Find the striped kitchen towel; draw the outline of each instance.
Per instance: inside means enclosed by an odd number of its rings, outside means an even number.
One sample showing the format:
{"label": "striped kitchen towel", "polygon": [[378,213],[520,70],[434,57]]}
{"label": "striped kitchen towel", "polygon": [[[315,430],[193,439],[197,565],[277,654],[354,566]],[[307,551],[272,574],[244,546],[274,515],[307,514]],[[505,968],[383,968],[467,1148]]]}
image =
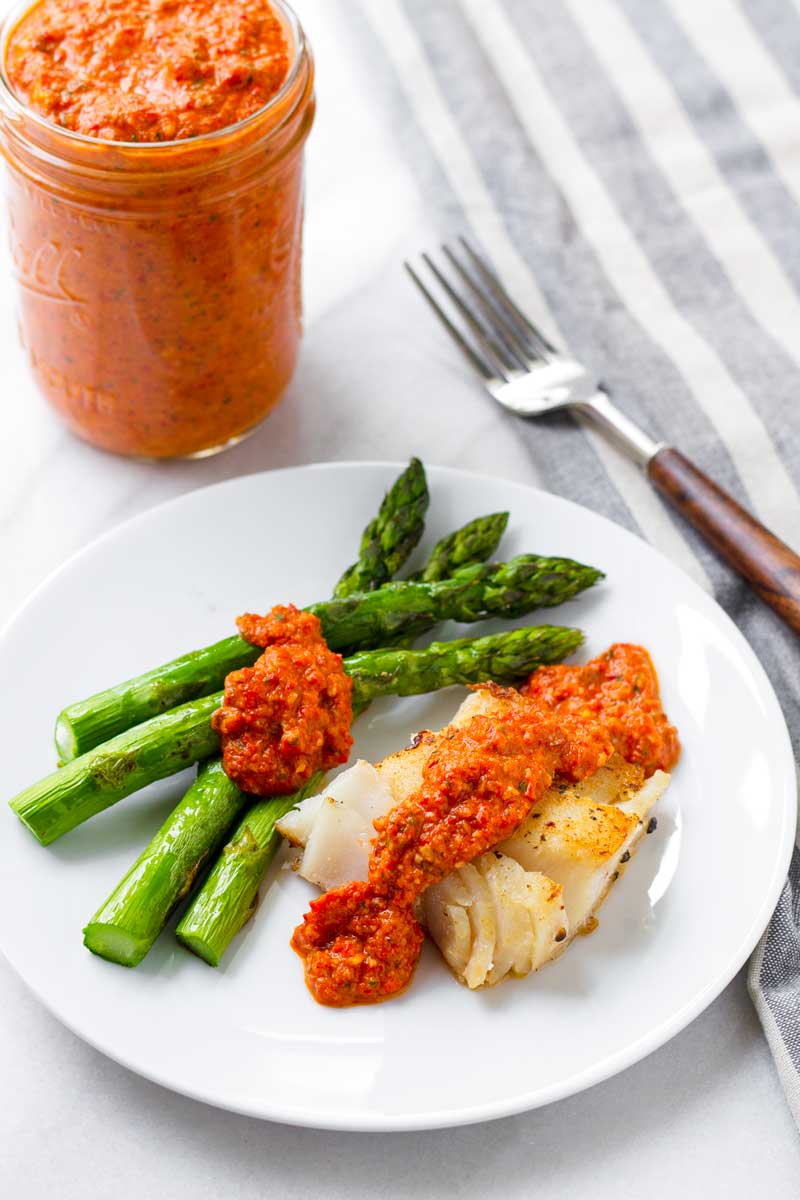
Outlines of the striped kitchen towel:
{"label": "striped kitchen towel", "polygon": [[[628,398],[651,435],[687,447],[695,460],[781,537],[800,549],[800,2],[794,0],[489,0],[341,0],[341,16],[356,44],[357,58],[418,184],[425,209],[442,233],[469,231],[485,248],[503,277],[548,330],[587,362],[601,365],[610,390]],[[640,474],[590,429],[573,434],[565,454],[562,429],[550,423],[518,426],[533,477],[543,486],[603,513],[643,535],[716,595],[757,651],[781,699],[796,750],[800,749],[800,650],[796,639],[654,494]],[[800,855],[797,851],[781,902],[751,964],[750,987],[796,1118],[800,1121]]]}

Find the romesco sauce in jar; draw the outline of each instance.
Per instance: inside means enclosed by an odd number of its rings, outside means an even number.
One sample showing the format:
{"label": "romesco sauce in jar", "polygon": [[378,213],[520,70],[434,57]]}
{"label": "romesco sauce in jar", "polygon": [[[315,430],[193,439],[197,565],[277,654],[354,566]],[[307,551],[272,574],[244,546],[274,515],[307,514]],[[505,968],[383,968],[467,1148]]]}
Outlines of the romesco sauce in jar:
{"label": "romesco sauce in jar", "polygon": [[281,0],[42,0],[7,19],[2,44],[2,140],[7,166],[12,257],[19,285],[21,336],[40,389],[74,432],[93,444],[119,453],[152,457],[202,455],[237,441],[261,421],[281,397],[293,373],[300,335],[300,280],[304,142],[313,120],[313,63],[300,24]]}

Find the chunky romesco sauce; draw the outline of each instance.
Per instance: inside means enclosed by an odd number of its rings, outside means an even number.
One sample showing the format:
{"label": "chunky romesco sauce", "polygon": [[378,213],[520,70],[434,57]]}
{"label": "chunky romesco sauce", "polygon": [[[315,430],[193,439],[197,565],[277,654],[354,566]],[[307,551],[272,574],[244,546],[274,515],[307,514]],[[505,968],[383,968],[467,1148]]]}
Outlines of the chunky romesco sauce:
{"label": "chunky romesco sauce", "polygon": [[534,672],[523,691],[529,696],[545,703],[557,712],[600,723],[608,730],[617,751],[627,761],[641,765],[648,776],[658,769],[670,771],[678,761],[680,746],[677,730],[669,721],[661,705],[659,681],[648,651],[642,646],[618,643],[583,666],[558,665],[543,667]]}
{"label": "chunky romesco sauce", "polygon": [[[12,256],[20,287],[20,332],[39,388],[75,433],[98,446],[124,454],[159,457],[201,454],[229,443],[253,429],[282,397],[294,370],[301,331],[300,279],[303,200],[302,146],[314,115],[311,57],[266,0],[38,0],[10,33],[4,68],[10,88],[24,107],[25,119],[5,126]],[[37,125],[26,116],[30,111],[45,119]]]}
{"label": "chunky romesco sauce", "polygon": [[280,88],[288,72],[289,56],[285,31],[266,0],[41,0],[24,15],[10,38],[5,65],[13,92],[36,112],[70,130],[99,138],[136,142],[167,141],[209,133],[231,125],[261,109]]}
{"label": "chunky romesco sauce", "polygon": [[279,795],[293,792],[318,771],[346,762],[352,742],[352,681],[343,670],[341,656],[329,650],[322,636],[319,619],[292,606],[276,606],[264,617],[247,614],[237,620],[242,636],[265,650],[253,666],[232,672],[226,677],[223,706],[213,714],[211,725],[220,735],[225,773],[245,792],[260,795]]}
{"label": "chunky romesco sauce", "polygon": [[649,775],[658,768],[671,770],[681,753],[677,733],[662,710],[657,676],[648,652],[641,646],[617,644],[582,667],[566,666],[544,667],[535,672],[521,693],[488,685],[502,702],[503,711],[491,717],[477,715],[463,728],[448,728],[425,764],[421,789],[376,822],[367,882],[353,882],[316,899],[293,935],[292,945],[303,958],[307,985],[318,1002],[339,1007],[385,999],[400,992],[411,979],[424,936],[413,912],[414,901],[427,888],[508,837],[525,818],[557,775],[575,780],[591,776],[615,750],[629,761],[641,764]]}

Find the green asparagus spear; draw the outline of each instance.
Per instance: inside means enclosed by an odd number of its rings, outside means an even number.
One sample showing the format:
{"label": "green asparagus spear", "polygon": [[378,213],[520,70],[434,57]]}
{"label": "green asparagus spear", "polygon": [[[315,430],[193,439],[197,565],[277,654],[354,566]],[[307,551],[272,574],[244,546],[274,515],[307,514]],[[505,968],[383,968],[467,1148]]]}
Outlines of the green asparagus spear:
{"label": "green asparagus spear", "polygon": [[[188,891],[207,858],[218,850],[226,832],[251,800],[225,775],[220,758],[200,764],[196,778],[158,833],[84,930],[84,942],[95,954],[127,966],[135,966],[150,949],[170,911]],[[140,903],[143,895],[147,896],[147,903]]]}
{"label": "green asparagus spear", "polygon": [[139,724],[77,758],[25,789],[9,802],[11,808],[42,844],[46,845],[121,799],[154,781],[171,775],[219,751],[219,738],[210,725],[210,716],[221,704],[222,692],[216,692]]}
{"label": "green asparagus spear", "polygon": [[573,653],[582,644],[583,636],[579,630],[553,626],[537,626],[512,630],[475,639],[462,639],[431,643],[423,650],[386,649],[361,652],[346,659],[347,672],[354,681],[354,698],[361,707],[383,695],[407,696],[426,693],[457,683],[462,685],[490,681],[505,683],[517,682],[543,664],[559,662]]}
{"label": "green asparagus spear", "polygon": [[377,515],[363,531],[358,561],[345,572],[334,589],[334,597],[344,597],[354,593],[374,590],[393,577],[407,559],[422,536],[429,497],[424,467],[418,458],[412,458],[409,465],[386,494]]}
{"label": "green asparagus spear", "polygon": [[203,884],[197,897],[178,924],[176,935],[179,941],[212,966],[217,967],[231,940],[253,914],[257,906],[259,889],[282,840],[275,827],[278,820],[301,800],[317,791],[322,784],[322,777],[318,775],[302,793],[258,802],[244,814]]}
{"label": "green asparagus spear", "polygon": [[521,616],[536,608],[553,606],[562,603],[598,580],[602,573],[571,560],[521,554],[505,563],[472,565],[460,569],[447,579],[431,583],[415,582],[391,582],[374,592],[308,606],[320,619],[329,645],[328,629],[334,630],[335,648],[368,648],[384,645],[387,641],[424,632],[440,621],[448,619],[468,623],[494,616],[509,619]]}
{"label": "green asparagus spear", "polygon": [[[343,651],[373,647],[418,635],[445,618],[469,623],[492,616],[507,618],[523,615],[537,608],[560,604],[601,579],[602,572],[568,559],[521,555],[505,563],[472,565],[459,569],[452,577],[435,582],[391,582],[374,591],[311,605],[309,610],[319,617],[326,640],[332,649]],[[220,689],[229,670],[252,663],[260,651],[236,635],[205,649],[184,656],[62,711],[56,726],[56,741],[65,762],[97,745],[100,737],[107,739],[155,716],[184,699]]]}
{"label": "green asparagus spear", "polygon": [[[180,941],[212,966],[217,966],[230,942],[255,909],[259,889],[277,847],[273,830],[275,822],[294,805],[281,799],[280,812],[268,801],[261,801],[243,815],[231,839],[187,909],[177,927],[176,934]],[[551,629],[544,627],[536,633],[531,629],[522,629],[471,641],[467,640],[430,646],[427,652],[403,652],[375,651],[355,656],[351,661],[356,678],[361,679],[357,659],[374,654],[376,667],[380,667],[379,656],[384,656],[385,672],[378,671],[370,680],[361,680],[359,694],[364,701],[388,688],[395,694],[413,694],[422,682],[414,668],[429,651],[437,655],[445,649],[449,659],[461,659],[460,682],[511,682],[520,679],[545,662],[555,662],[573,652],[580,643],[580,635],[573,635],[568,645]],[[480,643],[485,651],[479,656],[474,653]]]}
{"label": "green asparagus spear", "polygon": [[[216,966],[227,944],[255,907],[258,889],[281,839],[274,830],[275,821],[305,795],[317,790],[323,776],[318,773],[299,793],[255,802],[237,790],[225,774],[217,758],[200,765],[197,780],[114,892],[87,926],[84,939],[88,949],[122,965],[135,966],[151,947],[171,909],[190,889],[202,863],[214,853],[236,815],[245,813],[227,846],[217,860],[204,887],[205,901],[188,915],[179,936],[199,955]],[[475,521],[438,542],[427,565],[445,577],[451,569],[493,554],[505,526],[505,513]]]}
{"label": "green asparagus spear", "polygon": [[492,557],[506,529],[509,516],[508,512],[500,512],[479,517],[441,539],[434,548],[425,567],[410,579],[426,582],[435,582],[446,578],[462,567],[487,561]]}
{"label": "green asparagus spear", "polygon": [[[170,913],[189,891],[208,859],[219,850],[224,837],[238,817],[252,802],[252,798],[241,792],[225,774],[220,759],[216,758],[200,765],[195,781],[131,869],[84,929],[84,944],[95,954],[124,966],[135,967],[152,947]],[[288,796],[272,798],[255,807],[275,812],[273,823],[297,802],[298,792]],[[251,837],[251,859],[268,861],[269,851],[263,818],[257,822],[253,819],[265,849]],[[324,773],[316,773],[300,791],[303,796],[310,794],[321,785]]]}

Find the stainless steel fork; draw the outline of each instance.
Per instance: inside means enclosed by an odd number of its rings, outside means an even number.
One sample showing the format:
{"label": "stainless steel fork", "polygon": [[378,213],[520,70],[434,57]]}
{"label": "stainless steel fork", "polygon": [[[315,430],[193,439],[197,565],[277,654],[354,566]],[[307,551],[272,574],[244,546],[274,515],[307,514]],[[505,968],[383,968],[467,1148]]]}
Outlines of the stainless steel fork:
{"label": "stainless steel fork", "polygon": [[[406,262],[405,269],[496,402],[523,418],[536,418],[560,409],[571,409],[605,430],[644,470],[657,490],[695,527],[716,550],[795,631],[800,633],[800,558],[675,448],[653,440],[613,404],[597,377],[583,365],[555,348],[510,296],[484,259],[461,237],[459,248],[442,247],[444,269],[425,253],[421,258],[432,279],[432,287],[427,286],[419,272]],[[437,299],[431,287],[438,288],[453,317]]]}

